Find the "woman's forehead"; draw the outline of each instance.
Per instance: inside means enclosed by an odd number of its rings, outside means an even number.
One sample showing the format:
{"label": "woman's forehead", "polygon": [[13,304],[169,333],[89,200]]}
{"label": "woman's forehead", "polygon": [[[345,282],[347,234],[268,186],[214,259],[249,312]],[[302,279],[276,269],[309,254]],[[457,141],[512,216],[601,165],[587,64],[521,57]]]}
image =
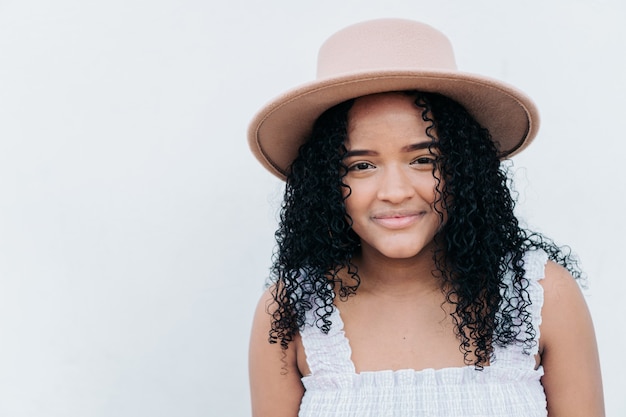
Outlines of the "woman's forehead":
{"label": "woman's forehead", "polygon": [[400,146],[407,146],[423,142],[433,143],[434,131],[427,135],[427,130],[432,130],[433,124],[432,120],[424,120],[423,115],[424,110],[416,105],[416,96],[403,93],[384,93],[361,97],[355,100],[348,113],[347,122],[348,122],[346,144],[349,148],[352,145],[368,143],[376,144],[382,140],[388,141],[398,139],[402,139],[405,143]]}

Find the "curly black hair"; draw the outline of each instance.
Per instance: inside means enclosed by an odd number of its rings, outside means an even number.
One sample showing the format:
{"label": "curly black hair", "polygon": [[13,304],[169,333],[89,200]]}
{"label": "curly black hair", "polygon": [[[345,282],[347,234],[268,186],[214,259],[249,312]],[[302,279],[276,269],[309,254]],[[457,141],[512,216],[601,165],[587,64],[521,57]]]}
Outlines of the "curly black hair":
{"label": "curly black hair", "polygon": [[[437,145],[439,151],[433,173],[438,178],[437,199],[448,219],[435,238],[439,248],[434,253],[435,273],[439,278],[447,300],[456,309],[452,315],[465,362],[481,370],[493,356],[493,346],[521,343],[528,354],[533,348],[537,329],[533,328],[529,311],[530,300],[522,255],[529,250],[544,249],[550,259],[566,267],[576,279],[582,276],[576,259],[567,247],[560,247],[544,236],[521,227],[514,213],[515,200],[512,196],[508,170],[500,161],[498,150],[489,133],[457,102],[438,93],[404,92],[413,96],[425,122],[429,123],[426,133]],[[348,170],[342,162],[347,134],[347,114],[355,100],[349,100],[326,111],[316,121],[310,138],[300,149],[287,178],[279,226],[276,233],[277,247],[271,272],[273,303],[269,341],[286,349],[299,329],[305,325],[305,313],[314,308],[317,326],[325,333],[330,329],[335,295],[343,299],[357,292],[360,282],[358,270],[351,260],[360,250],[359,238],[353,231],[343,203],[350,190],[342,180]],[[513,271],[513,288],[508,290],[503,277]],[[340,271],[348,272],[349,280],[339,278]]]}

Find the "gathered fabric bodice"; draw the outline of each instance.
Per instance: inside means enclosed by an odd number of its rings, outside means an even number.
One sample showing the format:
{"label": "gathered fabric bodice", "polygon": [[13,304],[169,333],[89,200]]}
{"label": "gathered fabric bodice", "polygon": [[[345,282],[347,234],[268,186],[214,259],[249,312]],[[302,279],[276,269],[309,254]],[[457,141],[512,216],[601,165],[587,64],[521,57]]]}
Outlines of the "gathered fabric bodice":
{"label": "gathered fabric bodice", "polygon": [[307,312],[307,323],[300,331],[307,361],[311,374],[302,378],[305,389],[298,417],[480,417],[547,417],[546,397],[540,380],[544,372],[540,365],[536,370],[535,355],[538,351],[539,331],[543,301],[543,290],[539,282],[543,277],[548,255],[542,251],[531,251],[524,255],[525,278],[528,282],[527,290],[532,304],[529,308],[536,342],[530,350],[517,342],[504,347],[494,346],[494,354],[489,364],[480,371],[471,366],[437,369],[356,372],[351,356],[351,348],[343,330],[344,326],[339,310],[335,308],[330,317],[332,324],[329,334],[325,334],[315,325],[314,311]]}

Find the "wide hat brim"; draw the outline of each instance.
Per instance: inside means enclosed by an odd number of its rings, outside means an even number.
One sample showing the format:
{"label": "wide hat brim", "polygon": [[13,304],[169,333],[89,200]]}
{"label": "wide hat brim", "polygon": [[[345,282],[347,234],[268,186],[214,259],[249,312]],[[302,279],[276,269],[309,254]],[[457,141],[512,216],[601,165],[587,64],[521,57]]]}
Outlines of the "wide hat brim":
{"label": "wide hat brim", "polygon": [[325,111],[335,105],[350,99],[382,92],[415,90],[442,94],[460,103],[484,127],[488,129],[501,157],[506,158],[518,153],[530,144],[539,129],[539,117],[537,109],[532,100],[519,90],[503,82],[483,76],[461,72],[455,69],[430,69],[418,70],[386,68],[381,70],[352,71],[348,73],[324,77],[290,90],[266,104],[251,121],[248,132],[248,139],[251,150],[264,167],[283,180],[288,176],[290,166],[297,155],[299,147],[309,138],[314,122]]}

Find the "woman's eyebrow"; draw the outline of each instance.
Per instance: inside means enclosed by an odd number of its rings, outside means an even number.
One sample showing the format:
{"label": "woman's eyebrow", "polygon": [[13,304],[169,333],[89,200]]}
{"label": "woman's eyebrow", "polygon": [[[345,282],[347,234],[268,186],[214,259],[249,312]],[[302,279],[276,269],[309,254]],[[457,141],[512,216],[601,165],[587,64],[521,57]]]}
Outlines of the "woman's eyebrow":
{"label": "woman's eyebrow", "polygon": [[[409,152],[431,148],[437,148],[438,146],[437,142],[429,141],[425,141],[407,145],[400,149],[404,152]],[[378,155],[378,151],[363,149],[355,149],[346,151],[342,158],[347,158],[359,156],[374,156]]]}
{"label": "woman's eyebrow", "polygon": [[[409,152],[418,151],[423,149],[436,148],[439,146],[437,142],[429,141],[424,141],[410,144],[402,147],[402,152]],[[374,156],[378,155],[378,152],[368,149],[352,149],[343,154],[343,158],[350,158],[354,156]]]}
{"label": "woman's eyebrow", "polygon": [[360,150],[356,149],[354,150],[349,150],[344,153],[343,158],[346,158],[358,156],[374,156],[378,155],[378,152],[371,150]]}
{"label": "woman's eyebrow", "polygon": [[402,150],[405,152],[409,152],[418,150],[434,148],[438,148],[438,143],[433,141],[423,141],[425,142],[421,142],[408,145],[403,147]]}

